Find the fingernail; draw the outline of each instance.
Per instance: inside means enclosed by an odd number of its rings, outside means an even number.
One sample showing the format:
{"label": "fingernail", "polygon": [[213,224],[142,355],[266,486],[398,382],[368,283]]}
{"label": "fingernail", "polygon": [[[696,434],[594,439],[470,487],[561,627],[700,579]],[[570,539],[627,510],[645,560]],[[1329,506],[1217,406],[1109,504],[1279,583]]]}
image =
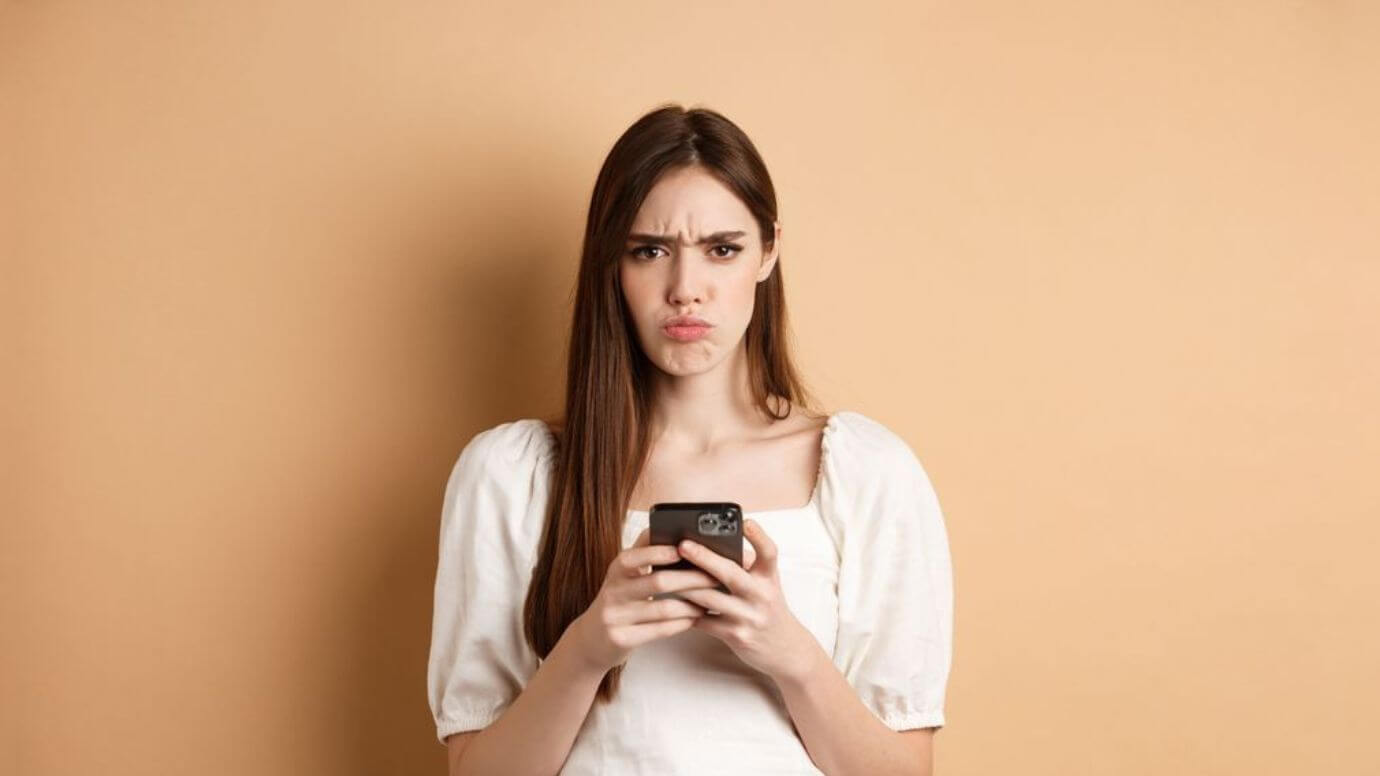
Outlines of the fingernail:
{"label": "fingernail", "polygon": [[694,552],[694,547],[689,541],[685,541],[680,544],[680,551],[684,553]]}

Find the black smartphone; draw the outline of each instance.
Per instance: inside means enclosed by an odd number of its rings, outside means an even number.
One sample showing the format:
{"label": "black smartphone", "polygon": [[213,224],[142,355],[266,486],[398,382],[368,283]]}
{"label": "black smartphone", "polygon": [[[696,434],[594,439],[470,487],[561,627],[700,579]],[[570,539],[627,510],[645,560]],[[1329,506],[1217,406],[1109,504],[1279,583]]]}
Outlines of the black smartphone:
{"label": "black smartphone", "polygon": [[[649,544],[677,545],[681,540],[688,539],[698,542],[717,554],[732,561],[741,567],[743,563],[742,513],[738,504],[733,502],[661,502],[653,505],[649,513]],[[684,557],[673,563],[653,566],[653,570],[666,569],[700,569]],[[721,592],[728,593],[727,587],[721,583],[716,586]],[[673,593],[653,597],[680,597]]]}

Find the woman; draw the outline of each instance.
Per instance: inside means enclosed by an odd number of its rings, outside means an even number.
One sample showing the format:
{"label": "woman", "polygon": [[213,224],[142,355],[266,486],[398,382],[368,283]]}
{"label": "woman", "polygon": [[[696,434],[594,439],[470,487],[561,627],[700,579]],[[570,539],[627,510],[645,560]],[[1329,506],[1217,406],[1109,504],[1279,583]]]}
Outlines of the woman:
{"label": "woman", "polygon": [[[926,473],[905,441],[859,411],[813,412],[789,355],[775,193],[763,162],[745,133],[716,111],[667,105],[640,118],[617,141],[601,169],[590,203],[573,316],[564,420],[515,419],[477,433],[459,455],[445,490],[428,679],[430,704],[453,774],[929,774],[933,731],[941,727],[952,640],[952,572],[943,517]],[[743,508],[746,549],[742,568],[691,542],[673,546],[648,545],[648,509],[659,501],[735,501]],[[702,570],[651,569],[684,557]]]}

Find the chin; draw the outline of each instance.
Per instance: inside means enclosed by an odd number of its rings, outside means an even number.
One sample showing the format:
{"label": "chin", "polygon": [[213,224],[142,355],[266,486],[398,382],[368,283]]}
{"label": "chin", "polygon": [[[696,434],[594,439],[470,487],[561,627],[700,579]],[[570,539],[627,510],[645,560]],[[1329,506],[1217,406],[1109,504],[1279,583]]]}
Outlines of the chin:
{"label": "chin", "polygon": [[698,353],[690,356],[684,353],[665,352],[656,362],[657,366],[664,372],[673,376],[687,376],[704,373],[716,366],[718,362],[713,353]]}

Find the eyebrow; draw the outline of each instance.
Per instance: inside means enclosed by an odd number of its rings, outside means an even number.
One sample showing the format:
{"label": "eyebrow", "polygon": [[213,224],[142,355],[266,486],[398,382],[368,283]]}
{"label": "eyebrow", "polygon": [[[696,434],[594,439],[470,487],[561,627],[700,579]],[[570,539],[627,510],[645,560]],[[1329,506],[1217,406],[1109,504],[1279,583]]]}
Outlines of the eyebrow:
{"label": "eyebrow", "polygon": [[[677,240],[674,235],[657,235],[641,233],[629,234],[629,241],[666,245],[673,245]],[[728,230],[713,233],[695,241],[700,245],[742,238],[746,233],[740,230]]]}

